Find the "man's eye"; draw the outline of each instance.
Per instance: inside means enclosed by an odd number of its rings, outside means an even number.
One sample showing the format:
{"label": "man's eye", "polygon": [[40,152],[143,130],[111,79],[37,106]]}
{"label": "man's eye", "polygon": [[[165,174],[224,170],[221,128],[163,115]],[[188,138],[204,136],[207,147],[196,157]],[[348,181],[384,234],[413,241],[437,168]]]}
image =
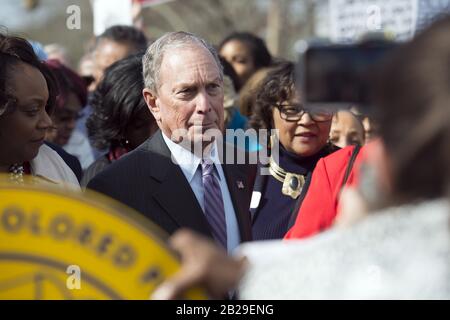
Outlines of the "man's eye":
{"label": "man's eye", "polygon": [[184,94],[192,93],[194,90],[193,88],[184,88],[186,89],[181,89],[179,92],[179,93]]}
{"label": "man's eye", "polygon": [[215,90],[220,88],[220,85],[218,84],[209,84],[207,87],[208,90]]}

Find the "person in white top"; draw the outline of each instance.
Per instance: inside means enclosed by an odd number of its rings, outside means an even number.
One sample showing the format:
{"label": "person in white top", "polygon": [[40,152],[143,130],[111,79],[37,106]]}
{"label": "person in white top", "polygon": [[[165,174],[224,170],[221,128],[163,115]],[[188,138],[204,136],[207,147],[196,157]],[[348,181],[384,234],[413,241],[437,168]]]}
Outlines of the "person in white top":
{"label": "person in white top", "polygon": [[29,43],[24,39],[0,34],[0,173],[9,173],[9,180],[16,182],[21,182],[26,174],[37,176],[48,182],[59,185],[69,185],[73,188],[79,189],[78,182],[74,174],[67,166],[58,154],[43,144],[48,130],[53,126],[49,115],[55,106],[57,91],[53,77],[46,65],[38,59]]}
{"label": "person in white top", "polygon": [[48,146],[44,144],[40,148],[37,156],[30,161],[30,170],[32,175],[40,178],[52,184],[59,185],[69,189],[79,189],[79,184],[75,175],[72,171],[58,154],[58,153]]}

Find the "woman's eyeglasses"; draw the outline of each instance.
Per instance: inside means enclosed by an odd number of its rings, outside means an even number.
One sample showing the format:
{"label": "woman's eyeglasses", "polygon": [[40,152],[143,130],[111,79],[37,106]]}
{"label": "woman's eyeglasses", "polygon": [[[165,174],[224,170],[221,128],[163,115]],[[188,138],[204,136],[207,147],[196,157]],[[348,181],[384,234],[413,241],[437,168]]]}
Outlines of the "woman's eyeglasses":
{"label": "woman's eyeglasses", "polygon": [[312,119],[317,122],[323,122],[331,120],[333,116],[333,111],[330,109],[322,107],[315,107],[311,109],[306,109],[303,105],[297,104],[299,105],[278,104],[277,107],[280,111],[281,117],[283,120],[295,122],[300,120],[305,113],[308,113]]}

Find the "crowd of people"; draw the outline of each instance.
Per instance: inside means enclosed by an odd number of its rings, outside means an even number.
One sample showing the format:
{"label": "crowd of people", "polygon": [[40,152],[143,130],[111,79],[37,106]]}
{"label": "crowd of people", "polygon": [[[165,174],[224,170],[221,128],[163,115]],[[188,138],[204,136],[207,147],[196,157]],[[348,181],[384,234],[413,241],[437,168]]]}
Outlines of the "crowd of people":
{"label": "crowd of people", "polygon": [[[57,46],[46,47],[48,57],[39,57],[29,40],[0,33],[0,173],[7,173],[11,183],[22,183],[25,176],[31,176],[44,183],[81,192],[88,189],[102,193],[138,211],[172,236],[171,245],[181,253],[182,267],[175,277],[167,280],[155,294],[154,298],[180,298],[189,287],[201,285],[215,298],[224,298],[230,290],[236,289],[250,266],[244,257],[232,255],[243,242],[279,239],[282,246],[294,239],[313,238],[328,230],[345,230],[335,239],[350,256],[368,248],[344,245],[352,231],[357,239],[379,239],[382,232],[354,232],[362,219],[377,229],[387,230],[387,225],[375,219],[376,215],[412,216],[416,232],[401,219],[393,219],[390,228],[429,242],[428,253],[444,266],[444,272],[434,276],[429,290],[420,290],[422,282],[415,282],[417,297],[449,298],[450,212],[450,124],[449,100],[450,18],[445,17],[408,43],[400,46],[380,69],[373,84],[375,113],[366,115],[355,105],[339,111],[326,106],[310,107],[296,82],[295,63],[271,55],[262,39],[248,32],[232,33],[216,46],[189,32],[170,32],[151,42],[142,32],[132,26],[112,26],[95,39],[75,71],[69,64],[66,52]],[[345,266],[328,254],[330,263],[318,268],[307,262],[315,259],[314,250],[305,258],[304,268],[286,268],[286,272],[304,274],[302,285],[314,286],[318,297],[326,297],[326,287],[317,286],[330,270],[344,270]],[[244,146],[231,139],[217,137],[217,132],[224,135],[227,130],[255,129],[257,136]],[[385,269],[395,277],[398,268],[419,264],[417,255],[402,255]],[[243,147],[246,160],[255,152],[265,151],[267,162],[229,161]],[[386,297],[405,297],[409,281],[398,283],[406,288],[399,290],[393,280],[386,287]],[[343,271],[335,290],[351,287],[352,277]],[[258,133],[262,130],[271,133],[263,139]],[[397,241],[398,253],[405,241]],[[418,232],[422,225],[428,232]],[[439,233],[440,241],[432,240]]]}

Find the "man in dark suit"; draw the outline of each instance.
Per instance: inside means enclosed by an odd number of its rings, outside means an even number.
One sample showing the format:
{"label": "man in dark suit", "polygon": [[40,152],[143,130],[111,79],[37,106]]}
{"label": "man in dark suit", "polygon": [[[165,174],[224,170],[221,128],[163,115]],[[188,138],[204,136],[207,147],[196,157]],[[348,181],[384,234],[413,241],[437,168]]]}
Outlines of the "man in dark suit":
{"label": "man in dark suit", "polygon": [[185,32],[174,32],[165,35],[151,45],[143,58],[143,70],[145,85],[143,92],[144,98],[160,129],[148,140],[139,147],[114,163],[107,169],[91,180],[87,187],[105,194],[139,211],[170,234],[182,227],[190,228],[214,239],[229,251],[233,250],[240,242],[251,240],[251,229],[249,209],[253,185],[256,172],[256,166],[245,164],[224,163],[222,154],[229,154],[230,148],[223,148],[210,132],[224,132],[223,99],[223,74],[217,54],[214,49],[201,39]]}

